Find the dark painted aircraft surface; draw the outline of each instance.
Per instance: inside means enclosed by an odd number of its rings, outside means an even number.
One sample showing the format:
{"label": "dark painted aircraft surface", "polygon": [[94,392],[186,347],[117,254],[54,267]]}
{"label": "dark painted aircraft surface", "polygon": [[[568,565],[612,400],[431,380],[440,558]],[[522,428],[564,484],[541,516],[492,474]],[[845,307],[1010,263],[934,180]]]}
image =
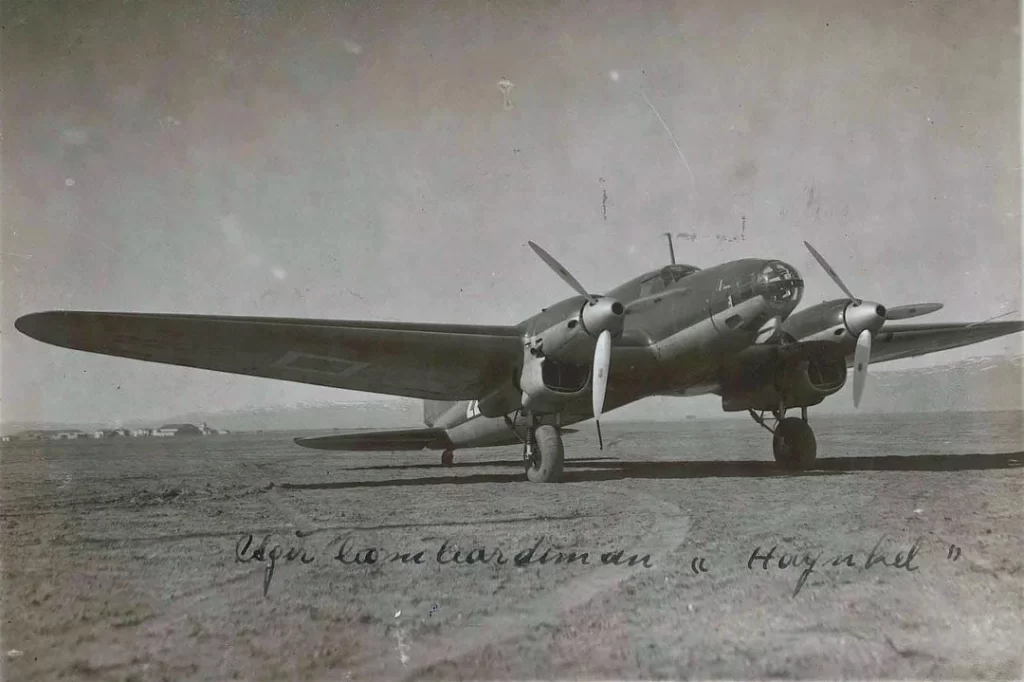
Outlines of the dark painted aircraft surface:
{"label": "dark painted aircraft surface", "polygon": [[[805,285],[797,269],[779,260],[744,258],[704,269],[674,263],[643,274],[599,296],[589,292],[555,259],[530,241],[530,246],[578,295],[558,302],[514,326],[456,325],[250,317],[62,311],[35,313],[17,319],[15,327],[29,336],[49,344],[96,353],[211,370],[423,399],[425,428],[370,432],[297,439],[301,446],[329,450],[442,450],[442,464],[451,465],[454,449],[522,443],[527,477],[535,481],[559,481],[563,459],[562,433],[564,426],[591,418],[599,419],[602,413],[649,396],[721,395],[724,411],[744,410],[773,435],[773,455],[784,469],[813,467],[817,448],[806,410],[843,388],[852,372],[854,402],[859,405],[869,364],[968,345],[1024,330],[1022,321],[951,324],[892,324],[938,310],[942,304],[932,303],[887,307],[855,297],[823,257],[807,243],[807,247],[846,296],[798,311]],[[801,417],[787,416],[788,410],[798,408]]]}

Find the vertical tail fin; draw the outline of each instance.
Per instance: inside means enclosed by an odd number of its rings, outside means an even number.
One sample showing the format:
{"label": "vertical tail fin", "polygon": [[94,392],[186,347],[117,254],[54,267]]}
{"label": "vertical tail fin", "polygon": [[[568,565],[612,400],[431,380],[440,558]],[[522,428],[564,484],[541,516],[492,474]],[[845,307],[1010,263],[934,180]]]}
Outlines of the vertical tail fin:
{"label": "vertical tail fin", "polygon": [[436,420],[453,406],[457,404],[457,401],[441,401],[423,400],[423,420],[425,425],[429,427],[433,427]]}

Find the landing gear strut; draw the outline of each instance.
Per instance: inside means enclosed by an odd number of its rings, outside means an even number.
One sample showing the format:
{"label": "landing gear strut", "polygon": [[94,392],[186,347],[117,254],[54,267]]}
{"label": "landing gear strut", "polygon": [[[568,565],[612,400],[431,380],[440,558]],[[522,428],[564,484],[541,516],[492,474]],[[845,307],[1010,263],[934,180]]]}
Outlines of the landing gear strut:
{"label": "landing gear strut", "polygon": [[524,451],[527,479],[532,482],[556,482],[561,479],[564,457],[564,451],[561,436],[559,430],[556,426],[545,424],[537,425],[534,417],[530,417],[531,424],[527,431]]}
{"label": "landing gear strut", "polygon": [[781,407],[771,411],[775,421],[774,427],[767,425],[763,410],[760,415],[753,410],[749,410],[751,417],[761,426],[773,434],[773,453],[778,464],[787,471],[807,470],[813,466],[816,456],[816,441],[812,430],[807,421],[807,407],[801,408],[801,418],[785,417],[786,407]]}

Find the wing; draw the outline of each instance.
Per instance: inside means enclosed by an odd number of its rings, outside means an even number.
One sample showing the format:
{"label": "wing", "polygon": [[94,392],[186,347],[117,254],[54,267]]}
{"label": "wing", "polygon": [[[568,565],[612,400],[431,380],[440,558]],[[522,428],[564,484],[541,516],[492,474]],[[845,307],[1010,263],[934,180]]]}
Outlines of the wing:
{"label": "wing", "polygon": [[23,316],[16,321],[17,329],[29,336],[49,344],[96,353],[183,366],[355,390],[434,400],[479,399],[492,384],[508,377],[522,353],[522,341],[516,327],[185,315],[64,311],[52,311]]}
{"label": "wing", "polygon": [[[804,341],[780,345],[768,344],[751,346],[732,356],[725,356],[718,379],[704,385],[687,389],[685,395],[696,395],[710,392],[725,396],[754,396],[764,404],[770,404],[778,397],[773,393],[759,393],[763,391],[771,391],[780,367],[802,359],[817,359],[827,361],[845,360],[848,366],[853,364],[854,346],[848,343],[839,344],[828,341]],[[871,349],[871,364],[937,352],[989,340],[1024,330],[1024,321],[1005,321],[1001,322],[885,325],[876,336]]]}
{"label": "wing", "polygon": [[[903,358],[923,355],[989,340],[1013,333],[1024,331],[1024,321],[1004,321],[1000,322],[928,324],[885,324],[877,335],[871,350],[871,364]],[[847,359],[852,363],[852,350]]]}

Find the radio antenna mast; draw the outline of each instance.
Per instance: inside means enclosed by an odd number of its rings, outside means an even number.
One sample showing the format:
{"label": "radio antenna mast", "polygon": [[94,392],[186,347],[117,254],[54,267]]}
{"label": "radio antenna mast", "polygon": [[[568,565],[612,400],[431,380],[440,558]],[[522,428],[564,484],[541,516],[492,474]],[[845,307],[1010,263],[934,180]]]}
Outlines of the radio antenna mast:
{"label": "radio antenna mast", "polygon": [[662,233],[668,238],[669,247],[670,251],[671,264],[675,266],[676,262],[674,253],[673,240],[673,236],[671,232]]}

